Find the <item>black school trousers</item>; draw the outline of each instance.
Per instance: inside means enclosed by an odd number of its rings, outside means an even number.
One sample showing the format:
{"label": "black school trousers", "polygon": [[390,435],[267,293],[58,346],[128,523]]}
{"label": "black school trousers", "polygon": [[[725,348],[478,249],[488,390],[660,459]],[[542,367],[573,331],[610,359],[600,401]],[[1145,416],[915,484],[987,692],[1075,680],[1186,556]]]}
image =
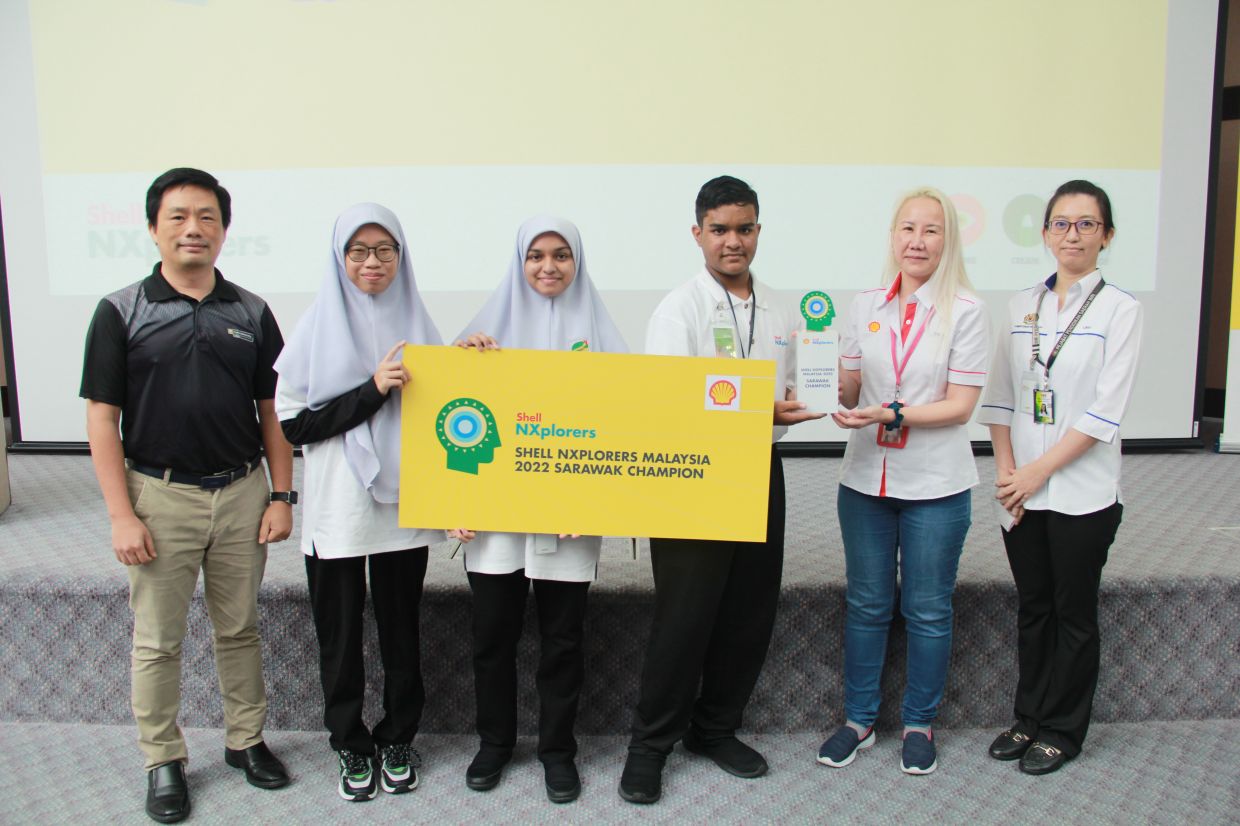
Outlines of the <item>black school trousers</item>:
{"label": "black school trousers", "polygon": [[577,751],[574,728],[584,673],[583,631],[589,582],[559,581],[527,578],[523,569],[507,574],[467,573],[473,596],[473,631],[476,710],[476,726],[482,750],[510,755],[517,738],[517,648],[523,629],[526,599],[532,586],[535,595],[540,637],[540,657],[535,679],[539,697],[539,721],[538,758],[546,764],[573,760]]}
{"label": "black school trousers", "polygon": [[[425,697],[420,658],[419,611],[428,554],[427,547],[338,559],[323,559],[311,554],[305,558],[311,605],[320,651],[320,674],[324,696],[324,722],[329,732],[331,748],[370,756],[385,745],[411,743],[418,729]],[[362,719],[366,683],[362,645],[367,569],[383,668],[383,716],[371,731]]]}
{"label": "black school trousers", "polygon": [[[734,736],[764,663],[773,629],[782,576],[785,520],[784,476],[781,459],[772,449],[769,481],[767,532],[764,542],[651,539],[651,557],[655,588],[655,611],[642,674],[629,751],[652,755],[667,755],[691,727],[703,741]],[[719,503],[719,519],[728,519],[727,503]]]}
{"label": "black school trousers", "polygon": [[1020,523],[1002,536],[1018,594],[1018,679],[1014,702],[1015,728],[1036,740],[1061,749],[1070,758],[1079,755],[1089,726],[1092,704],[1099,675],[1100,639],[1097,612],[1101,573],[1122,518],[1123,506],[1117,502],[1099,511],[1081,516],[1043,510],[1026,511]]}

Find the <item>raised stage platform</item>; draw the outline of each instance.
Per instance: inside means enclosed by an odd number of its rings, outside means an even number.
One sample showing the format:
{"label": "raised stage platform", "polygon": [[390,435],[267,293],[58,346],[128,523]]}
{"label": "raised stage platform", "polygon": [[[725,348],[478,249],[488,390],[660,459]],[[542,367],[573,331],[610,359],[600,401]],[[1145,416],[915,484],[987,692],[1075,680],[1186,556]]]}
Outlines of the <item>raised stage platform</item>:
{"label": "raised stage platform", "polygon": [[[1126,516],[1103,576],[1103,669],[1094,715],[1099,723],[1240,717],[1240,465],[1235,457],[1204,453],[1126,456]],[[0,721],[128,725],[128,653],[131,628],[125,572],[112,556],[106,515],[87,457],[11,455],[13,505],[0,522]],[[788,482],[788,547],[780,612],[770,655],[746,719],[747,730],[764,733],[825,731],[839,720],[842,704],[843,559],[834,502],[839,459],[785,459]],[[1008,722],[1015,667],[1014,591],[988,498],[994,471],[991,459],[977,458],[983,481],[974,494],[974,522],[960,566],[953,664],[939,722],[944,727],[991,727]],[[579,722],[580,733],[614,735],[628,730],[649,622],[653,588],[645,545],[634,562],[627,540],[609,539],[591,600],[588,624],[587,682]],[[320,730],[321,700],[302,558],[295,537],[272,548],[261,600],[265,659],[271,708],[268,729]],[[423,604],[423,652],[428,695],[423,731],[447,734],[471,733],[473,696],[468,633],[471,602],[462,567],[444,545],[433,548]],[[183,726],[218,728],[222,724],[205,612],[197,601],[185,650]],[[903,635],[896,626],[885,688],[883,725],[896,723],[902,679]],[[534,731],[533,635],[525,640],[522,694],[523,730]],[[378,663],[372,633],[368,662]],[[372,686],[371,709],[378,706],[377,687]]]}

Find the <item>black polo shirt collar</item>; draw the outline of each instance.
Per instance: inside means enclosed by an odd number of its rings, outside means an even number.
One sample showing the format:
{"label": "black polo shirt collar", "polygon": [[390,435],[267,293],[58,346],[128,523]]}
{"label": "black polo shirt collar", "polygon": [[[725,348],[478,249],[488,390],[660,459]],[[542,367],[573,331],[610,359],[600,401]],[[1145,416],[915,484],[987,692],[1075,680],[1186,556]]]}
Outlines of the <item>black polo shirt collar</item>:
{"label": "black polo shirt collar", "polygon": [[[193,301],[192,297],[180,293],[170,284],[162,273],[162,263],[155,263],[152,274],[143,280],[143,290],[148,300],[156,302],[180,298]],[[214,269],[215,285],[211,293],[204,297],[203,301],[214,299],[233,302],[240,301],[240,296],[235,287],[226,281],[219,270]]]}

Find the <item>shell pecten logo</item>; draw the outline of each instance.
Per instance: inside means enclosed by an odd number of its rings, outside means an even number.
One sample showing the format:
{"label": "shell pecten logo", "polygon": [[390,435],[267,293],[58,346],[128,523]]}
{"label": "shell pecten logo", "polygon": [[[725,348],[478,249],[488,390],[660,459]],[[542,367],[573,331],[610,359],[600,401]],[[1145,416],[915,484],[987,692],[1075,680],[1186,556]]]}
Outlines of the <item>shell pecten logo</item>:
{"label": "shell pecten logo", "polygon": [[720,379],[712,384],[709,389],[708,394],[713,402],[717,405],[722,406],[726,406],[730,404],[737,395],[737,387],[731,382],[724,379]]}
{"label": "shell pecten logo", "polygon": [[719,411],[725,410],[734,411],[740,410],[741,390],[741,380],[740,376],[707,375],[705,381],[704,404],[705,409]]}

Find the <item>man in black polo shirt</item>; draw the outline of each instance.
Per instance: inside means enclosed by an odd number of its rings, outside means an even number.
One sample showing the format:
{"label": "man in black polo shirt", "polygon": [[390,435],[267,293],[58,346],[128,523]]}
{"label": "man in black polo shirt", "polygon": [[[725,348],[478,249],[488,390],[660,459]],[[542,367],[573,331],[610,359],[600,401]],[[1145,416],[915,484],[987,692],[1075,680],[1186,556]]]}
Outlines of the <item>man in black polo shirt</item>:
{"label": "man in black polo shirt", "polygon": [[[244,769],[250,784],[273,789],[289,782],[284,767],[262,741],[266,712],[256,600],[266,561],[266,543],[287,539],[292,527],[292,449],[283,436],[274,408],[275,373],[272,365],[284,342],[274,318],[261,298],[225,281],[215,267],[230,219],[230,196],[212,175],[195,169],[173,169],[156,179],[146,194],[149,230],[162,258],[149,277],[101,299],[88,331],[81,394],[87,401],[87,429],[94,465],[111,520],[114,553],[129,571],[134,626],[131,698],[148,775],[147,814],[165,824],[185,819],[191,808],[183,769],[188,750],[177,722],[180,699],[180,658],[188,608],[201,568],[225,715],[227,764]],[[274,494],[260,467],[265,454]]]}

